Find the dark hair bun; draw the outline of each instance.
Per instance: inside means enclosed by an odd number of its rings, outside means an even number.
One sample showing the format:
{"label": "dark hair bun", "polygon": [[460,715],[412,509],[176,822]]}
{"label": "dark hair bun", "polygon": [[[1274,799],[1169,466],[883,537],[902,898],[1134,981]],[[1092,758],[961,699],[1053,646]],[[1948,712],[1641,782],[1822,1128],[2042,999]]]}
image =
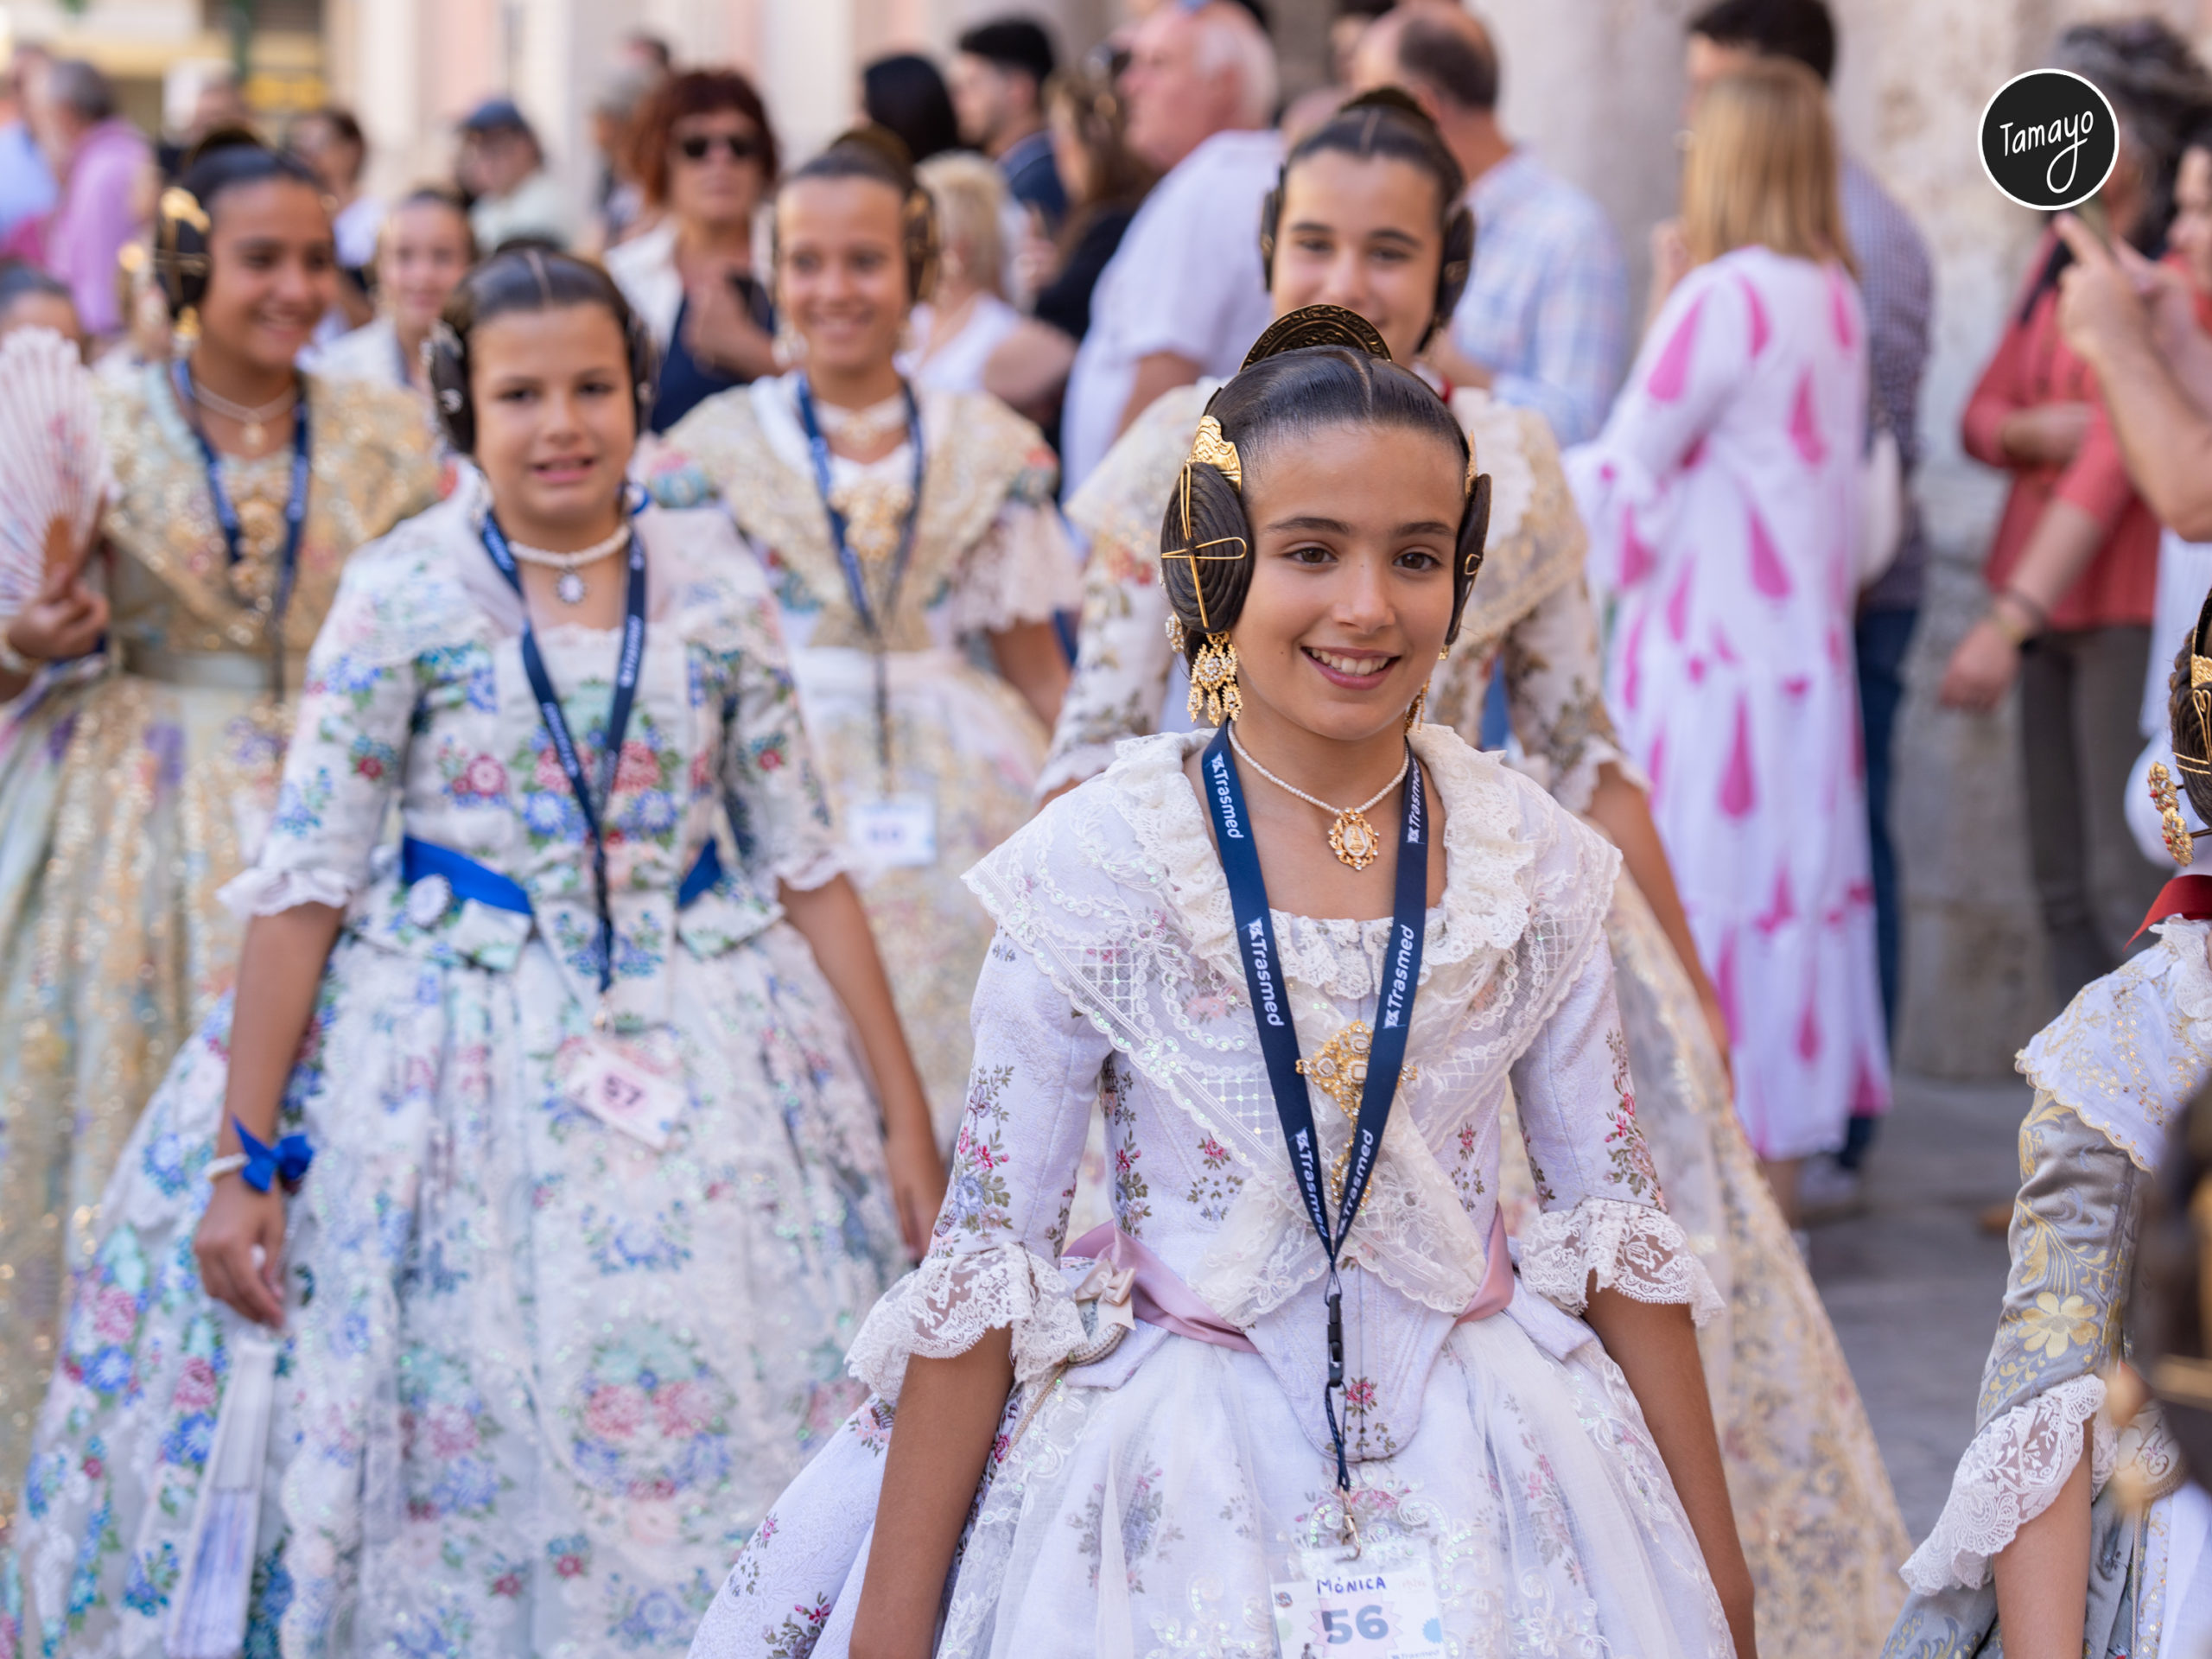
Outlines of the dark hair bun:
{"label": "dark hair bun", "polygon": [[[1395,364],[1374,326],[1344,307],[1314,306],[1287,314],[1262,334],[1239,372],[1210,399],[1192,460],[1182,468],[1163,517],[1160,536],[1163,586],[1182,630],[1185,660],[1194,660],[1207,635],[1234,628],[1253,576],[1255,543],[1243,497],[1243,458],[1274,434],[1335,425],[1386,426],[1432,436],[1456,449],[1464,469],[1472,467],[1468,440],[1443,400],[1420,378]],[[1489,518],[1490,482],[1486,476],[1467,480],[1453,572],[1454,598],[1447,642],[1457,637],[1467,598],[1482,559]]]}
{"label": "dark hair bun", "polygon": [[[2207,655],[2208,637],[2212,637],[2212,594],[2208,594],[2193,631],[2177,655],[2170,682],[2169,712],[2171,735],[2183,789],[2201,821],[2212,824],[2212,655]],[[2198,684],[2196,666],[2200,660],[2206,664],[2206,683]]]}

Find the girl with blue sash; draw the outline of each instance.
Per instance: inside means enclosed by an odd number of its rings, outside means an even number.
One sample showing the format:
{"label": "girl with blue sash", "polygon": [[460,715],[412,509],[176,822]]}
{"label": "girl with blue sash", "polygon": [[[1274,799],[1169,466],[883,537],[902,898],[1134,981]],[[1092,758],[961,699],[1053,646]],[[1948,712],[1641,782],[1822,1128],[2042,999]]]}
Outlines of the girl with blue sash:
{"label": "girl with blue sash", "polygon": [[[1217,731],[1141,738],[982,863],[969,882],[999,925],[974,1001],[976,1062],[945,1203],[927,1260],[869,1314],[850,1361],[874,1394],[761,1522],[699,1631],[698,1659],[1137,1653],[1467,1652],[1754,1653],[1751,1585],[1732,1516],[1693,1327],[1719,1300],[1662,1196],[1636,1116],[1604,927],[1620,855],[1532,783],[1421,718],[1417,694],[1457,631],[1483,550],[1490,493],[1448,410],[1353,313],[1323,305],[1281,318],[1211,403],[1166,508],[1160,543],[1180,645]],[[1508,1090],[1517,1101],[1542,1209],[1511,1262],[1498,1212],[1498,1141]],[[1115,1218],[1072,1242],[1066,1224],[1088,1122],[1105,1109]]]}
{"label": "girl with blue sash", "polygon": [[393,1651],[522,1656],[681,1649],[765,1504],[866,1393],[842,1364],[860,1317],[923,1240],[944,1182],[921,1093],[806,745],[767,588],[721,514],[638,507],[624,496],[652,346],[597,269],[535,251],[497,257],[463,282],[433,339],[433,379],[448,437],[480,470],[461,492],[356,556],[308,661],[298,728],[266,848],[227,894],[250,917],[236,994],[185,1047],[124,1153],[65,1324],[5,1587],[26,1644],[56,1652]]}

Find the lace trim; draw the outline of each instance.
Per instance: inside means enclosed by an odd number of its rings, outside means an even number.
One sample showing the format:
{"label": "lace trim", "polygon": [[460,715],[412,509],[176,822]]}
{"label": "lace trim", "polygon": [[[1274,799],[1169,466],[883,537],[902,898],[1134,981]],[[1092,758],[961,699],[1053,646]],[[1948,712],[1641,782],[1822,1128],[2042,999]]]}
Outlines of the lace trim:
{"label": "lace trim", "polygon": [[2047,1510],[2080,1459],[2085,1423],[2092,1424],[2092,1484],[2100,1490],[2111,1478],[2117,1459],[2117,1438],[2100,1411],[2107,1392],[2101,1378],[2084,1373],[2018,1405],[1983,1427],[1961,1459],[1946,1504],[1929,1537],[1900,1568],[1912,1589],[1932,1596],[1956,1585],[1975,1589],[1986,1581],[1992,1558],[2011,1543],[2021,1527]]}
{"label": "lace trim", "polygon": [[267,868],[257,867],[241,873],[217,891],[217,899],[238,918],[272,915],[302,905],[315,904],[342,909],[350,904],[357,884],[336,872],[322,868]]}
{"label": "lace trim", "polygon": [[952,1255],[932,1256],[887,1292],[869,1314],[847,1355],[847,1370],[887,1402],[895,1403],[910,1357],[950,1358],[966,1352],[993,1328],[1009,1327],[1016,1383],[1033,1384],[1084,1346],[1089,1338],[1066,1283],[1057,1268],[1018,1244],[1007,1242]]}
{"label": "lace trim", "polygon": [[1583,1313],[1593,1274],[1597,1289],[1614,1289],[1640,1302],[1687,1304],[1700,1327],[1726,1306],[1704,1265],[1679,1225],[1662,1210],[1643,1204],[1589,1197],[1568,1211],[1543,1212],[1522,1236],[1518,1273],[1525,1286],[1570,1313]]}
{"label": "lace trim", "polygon": [[1081,578],[1073,552],[1054,512],[1019,499],[1008,499],[969,556],[964,572],[949,602],[948,622],[956,633],[1001,632],[1020,625],[1050,621],[1056,613],[1079,608],[1083,597]]}
{"label": "lace trim", "polygon": [[776,880],[794,891],[809,892],[818,889],[849,871],[849,862],[843,852],[834,847],[815,849],[798,857],[775,864],[772,872]]}
{"label": "lace trim", "polygon": [[[1424,954],[1420,984],[1427,988],[1436,969],[1465,966],[1482,954],[1510,950],[1528,928],[1533,911],[1525,877],[1537,854],[1535,837],[1514,833],[1519,817],[1511,791],[1521,782],[1497,760],[1471,748],[1450,731],[1426,727],[1411,740],[1446,807],[1444,838],[1450,875]],[[1182,767],[1185,757],[1211,737],[1202,732],[1126,741],[1109,775],[1122,795],[1122,812],[1147,858],[1163,871],[1195,952],[1235,984],[1243,982],[1228,888],[1207,823]],[[1278,941],[1287,976],[1334,997],[1357,998],[1374,989],[1361,952],[1348,965],[1341,929],[1279,915]]]}
{"label": "lace trim", "polygon": [[2146,1173],[2156,1171],[2173,1114],[2212,1071],[2212,924],[2178,919],[2158,925],[2158,944],[2088,986],[2018,1053],[2016,1068],[2036,1088],[2105,1137]]}

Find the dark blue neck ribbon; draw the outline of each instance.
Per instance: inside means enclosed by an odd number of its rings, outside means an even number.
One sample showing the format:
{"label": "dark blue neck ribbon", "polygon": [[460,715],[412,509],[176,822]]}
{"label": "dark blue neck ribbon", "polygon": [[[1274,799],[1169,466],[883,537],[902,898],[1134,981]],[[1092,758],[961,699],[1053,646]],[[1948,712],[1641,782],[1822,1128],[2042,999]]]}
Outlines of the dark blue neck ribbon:
{"label": "dark blue neck ribbon", "polygon": [[890,788],[891,759],[887,671],[885,661],[885,619],[894,615],[913,550],[921,509],[925,461],[921,418],[912,386],[902,379],[899,389],[906,403],[912,459],[912,487],[909,503],[885,586],[880,616],[869,593],[862,567],[849,543],[848,519],[832,503],[832,454],[818,419],[809,378],[803,372],[797,377],[796,396],[798,413],[807,440],[817,491],[827,518],[833,550],[847,584],[851,602],[875,658],[875,702],[879,755],[887,793]]}
{"label": "dark blue neck ribbon", "polygon": [[[303,388],[294,407],[294,449],[289,489],[284,512],[286,531],[275,579],[265,632],[272,649],[282,655],[282,626],[296,577],[298,556],[302,538],[311,474],[311,445],[308,402]],[[194,412],[198,404],[187,360],[179,358],[171,363],[172,379],[188,427],[200,451],[215,515],[225,541],[228,564],[235,569],[243,557],[241,521],[221,478],[219,458]]]}
{"label": "dark blue neck ribbon", "polygon": [[487,508],[482,523],[482,541],[488,556],[518,597],[524,597],[524,621],[521,641],[522,663],[545,727],[584,823],[589,843],[601,940],[600,989],[603,998],[613,981],[616,936],[613,919],[602,812],[611,801],[621,751],[633,709],[644,648],[646,594],[645,556],[641,539],[633,527],[629,536],[625,614],[613,693],[601,760],[598,795],[595,798],[565,714],[546,669],[529,617],[519,569],[494,512]]}
{"label": "dark blue neck ribbon", "polygon": [[1338,1219],[1332,1228],[1309,1085],[1299,1071],[1300,1049],[1286,984],[1282,982],[1266,887],[1226,723],[1205,751],[1201,769],[1215,836],[1230,893],[1251,1007],[1294,1174],[1328,1262],[1329,1367],[1323,1402],[1334,1447],[1339,1491],[1351,1491],[1348,1463],[1332,1395],[1344,1385],[1338,1262],[1374,1168],[1402,1074],[1424,944],[1428,837],[1421,765],[1409,753],[1403,790],[1392,928],[1384,959],[1375,1027]]}

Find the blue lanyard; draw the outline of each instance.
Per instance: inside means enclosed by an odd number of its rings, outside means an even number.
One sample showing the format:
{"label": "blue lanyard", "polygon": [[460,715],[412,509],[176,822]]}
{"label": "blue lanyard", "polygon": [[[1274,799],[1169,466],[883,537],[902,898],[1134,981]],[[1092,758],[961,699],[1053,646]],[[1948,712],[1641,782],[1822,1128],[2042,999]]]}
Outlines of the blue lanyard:
{"label": "blue lanyard", "polygon": [[[595,800],[564,712],[547,672],[525,606],[521,648],[523,665],[568,784],[576,799],[589,839],[601,941],[600,988],[603,997],[613,983],[615,942],[601,811],[611,801],[621,751],[633,709],[644,647],[646,583],[645,554],[641,540],[632,528],[629,539],[625,617],[614,690],[601,760],[600,797]],[[519,569],[494,513],[486,509],[481,531],[486,551],[518,595],[524,595]]]}
{"label": "blue lanyard", "polygon": [[1338,1222],[1332,1229],[1308,1084],[1299,1070],[1299,1044],[1273,930],[1266,887],[1225,724],[1205,750],[1202,770],[1217,848],[1228,885],[1253,1013],[1290,1160],[1308,1216],[1329,1262],[1329,1370],[1323,1402],[1334,1446],[1340,1491],[1350,1489],[1349,1470],[1332,1395],[1344,1384],[1338,1260],[1370,1181],[1402,1074],[1424,943],[1428,839],[1421,765],[1409,754],[1404,789],[1391,937],[1384,956],[1380,997]]}
{"label": "blue lanyard", "polygon": [[[303,392],[294,408],[294,454],[289,491],[284,512],[286,535],[276,576],[265,632],[273,648],[282,656],[281,628],[293,589],[307,511],[311,468],[308,403]],[[228,564],[235,568],[243,557],[241,522],[221,478],[219,457],[199,423],[189,414],[197,404],[188,364],[179,359],[172,363],[172,378],[188,425],[201,453],[215,515],[226,543]]]}
{"label": "blue lanyard", "polygon": [[[803,372],[797,377],[797,407],[808,442],[817,486],[828,520],[833,549],[847,583],[849,597],[874,656],[876,712],[879,753],[887,793],[892,779],[887,680],[883,626],[868,592],[864,572],[849,543],[847,520],[832,501],[831,451],[818,421],[808,377]],[[906,408],[912,475],[911,496],[883,595],[883,616],[893,615],[911,560],[919,521],[925,462],[921,419],[912,385],[901,380],[901,391]]]}

